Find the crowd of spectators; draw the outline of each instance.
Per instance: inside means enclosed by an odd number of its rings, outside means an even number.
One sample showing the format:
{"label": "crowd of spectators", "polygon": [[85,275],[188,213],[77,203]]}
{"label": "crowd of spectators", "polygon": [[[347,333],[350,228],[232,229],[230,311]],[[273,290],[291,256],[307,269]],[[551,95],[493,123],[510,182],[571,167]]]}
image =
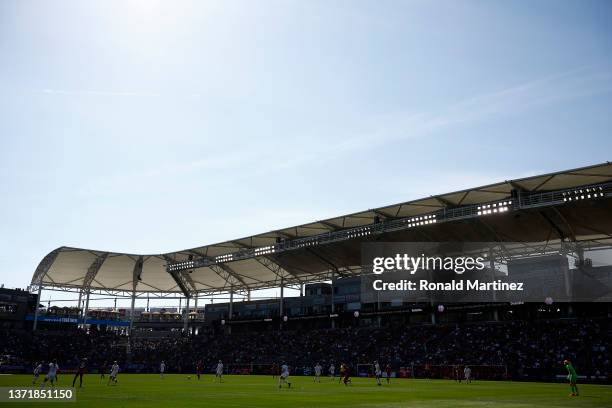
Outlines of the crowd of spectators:
{"label": "crowd of spectators", "polygon": [[127,342],[127,338],[120,336],[110,331],[94,331],[86,332],[75,328],[70,330],[43,330],[35,332],[16,330],[3,330],[0,334],[0,356],[3,366],[9,366],[13,367],[24,366],[28,368],[32,366],[37,362],[49,362],[56,359],[60,365],[67,368],[76,367],[81,359],[85,357],[96,367],[104,362],[119,358],[124,359]]}
{"label": "crowd of spectators", "polygon": [[91,371],[117,360],[126,371],[157,372],[160,361],[165,360],[169,372],[192,372],[199,359],[212,370],[218,360],[222,360],[229,370],[269,366],[283,362],[295,367],[311,367],[318,361],[326,368],[332,363],[346,362],[354,366],[376,360],[389,364],[396,370],[400,367],[410,367],[419,375],[431,375],[433,366],[503,366],[504,377],[519,379],[550,379],[565,372],[561,362],[565,359],[571,360],[581,375],[593,378],[610,379],[612,375],[610,364],[610,346],[612,342],[612,319],[593,320],[581,319],[476,323],[456,325],[431,325],[373,328],[355,328],[297,331],[255,332],[235,334],[205,332],[195,336],[169,336],[161,338],[141,338],[134,336],[131,340],[112,331],[45,331],[29,332],[3,331],[0,342],[3,366],[22,367],[27,371],[37,362],[56,359],[61,367],[75,367],[81,358],[87,358]]}

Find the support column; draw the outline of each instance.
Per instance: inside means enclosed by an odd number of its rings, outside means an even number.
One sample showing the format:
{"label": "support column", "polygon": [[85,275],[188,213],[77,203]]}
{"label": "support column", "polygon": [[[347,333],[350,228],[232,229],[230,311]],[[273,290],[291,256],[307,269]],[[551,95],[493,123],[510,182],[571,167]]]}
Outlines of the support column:
{"label": "support column", "polygon": [[192,327],[192,331],[194,335],[198,335],[199,321],[200,319],[198,307],[198,302],[199,294],[197,292],[195,293],[194,308],[196,313],[195,318],[195,320]]}
{"label": "support column", "polygon": [[147,296],[147,302],[146,311],[149,312],[150,312],[150,306],[149,308],[150,303],[150,299],[148,294]]}
{"label": "support column", "polygon": [[190,299],[188,296],[186,299],[186,308],[184,316],[184,320],[183,331],[186,332],[188,328],[189,318],[189,307]]}
{"label": "support column", "polygon": [[[429,304],[430,302],[431,311],[430,313],[431,323],[435,325],[436,323],[436,311],[434,306],[435,306],[434,302],[430,295],[428,295],[430,300]],[[427,276],[430,283],[433,280],[432,277],[432,271],[428,269],[427,272]]]}
{"label": "support column", "polygon": [[284,282],[283,278],[281,278],[280,291],[279,313],[280,320],[279,327],[282,331],[283,322],[284,308]]}
{"label": "support column", "polygon": [[233,317],[233,293],[234,295],[233,287],[231,287],[230,292],[229,312],[228,321],[231,323],[229,324],[228,325],[228,333],[231,334],[231,328],[232,330],[231,321]]}
{"label": "support column", "polygon": [[[489,253],[490,259],[489,264],[491,276],[491,282],[495,282],[495,265],[494,261],[493,248],[490,248]],[[497,306],[493,308],[493,317],[494,321],[498,321],[499,319],[498,313]],[[497,298],[496,291],[492,291],[492,295],[494,303],[495,302],[497,302]]]}
{"label": "support column", "polygon": [[[572,299],[572,286],[571,277],[568,265],[564,262],[562,268],[563,272],[565,291],[565,295],[567,299]],[[584,265],[584,250],[581,246],[577,245],[576,248],[576,253],[578,257],[580,268]],[[564,250],[563,255],[567,256]],[[571,304],[569,304],[569,305],[571,309]]]}
{"label": "support column", "polygon": [[131,307],[130,310],[131,310],[130,315],[130,319],[129,334],[131,337],[132,329],[133,329],[134,315],[135,302],[136,294],[135,289],[132,293]]}
{"label": "support column", "polygon": [[88,288],[86,296],[86,301],[83,316],[82,325],[83,323],[83,328],[85,328],[87,318],[89,302],[90,295],[90,291]]}
{"label": "support column", "polygon": [[[335,269],[332,270],[331,289],[331,314],[335,314],[335,298],[334,294],[335,284]],[[335,328],[335,318],[331,317],[331,329]]]}
{"label": "support column", "polygon": [[79,320],[82,316],[82,293],[83,293],[82,289],[79,289],[78,305],[79,313],[78,311],[79,316]]}
{"label": "support column", "polygon": [[37,331],[37,326],[39,310],[39,306],[41,297],[42,289],[42,280],[39,285],[37,298],[35,307],[35,311],[33,325],[33,331]]}
{"label": "support column", "polygon": [[130,317],[129,336],[131,337],[133,327],[134,319],[134,311],[135,307],[136,291],[138,283],[141,279],[141,275],[143,267],[143,256],[140,256],[135,263],[133,271],[132,284],[132,293],[131,310]]}
{"label": "support column", "polygon": [[[204,305],[202,319],[205,320],[206,320],[206,297],[205,295],[204,302],[205,302]],[[212,300],[211,303],[212,305]]]}

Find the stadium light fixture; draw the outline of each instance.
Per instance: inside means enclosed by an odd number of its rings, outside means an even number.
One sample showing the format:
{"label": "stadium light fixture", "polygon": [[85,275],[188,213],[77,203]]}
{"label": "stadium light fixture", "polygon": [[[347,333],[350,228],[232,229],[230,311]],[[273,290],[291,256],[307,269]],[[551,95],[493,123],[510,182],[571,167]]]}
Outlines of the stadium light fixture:
{"label": "stadium light fixture", "polygon": [[228,262],[233,260],[233,254],[229,253],[229,254],[220,255],[215,257],[215,261],[218,263]]}
{"label": "stadium light fixture", "polygon": [[297,244],[296,247],[299,248],[308,247],[316,245],[318,245],[318,239],[315,238],[307,241],[303,241]]}
{"label": "stadium light fixture", "polygon": [[430,214],[428,215],[418,216],[406,219],[404,223],[407,223],[409,228],[431,224],[432,224],[437,222],[436,215],[434,214]]}
{"label": "stadium light fixture", "polygon": [[356,228],[350,231],[348,235],[348,238],[353,238],[366,236],[371,235],[371,228],[368,226],[364,226],[366,227],[362,227]]}
{"label": "stadium light fixture", "polygon": [[195,262],[191,260],[190,260],[188,261],[187,261],[171,264],[169,266],[170,271],[176,271],[188,269],[193,269],[195,266]]}
{"label": "stadium light fixture", "polygon": [[259,256],[273,253],[275,252],[275,248],[274,245],[269,245],[271,246],[267,246],[255,248],[254,252],[255,256]]}
{"label": "stadium light fixture", "polygon": [[477,207],[477,215],[481,216],[482,215],[487,215],[499,213],[504,213],[510,210],[510,206],[512,205],[512,200],[508,200],[506,201],[502,201],[488,204],[484,204]]}
{"label": "stadium light fixture", "polygon": [[564,202],[568,202],[577,201],[588,199],[594,199],[603,198],[604,196],[603,188],[601,187],[593,187],[577,189],[572,191],[567,191],[562,193]]}

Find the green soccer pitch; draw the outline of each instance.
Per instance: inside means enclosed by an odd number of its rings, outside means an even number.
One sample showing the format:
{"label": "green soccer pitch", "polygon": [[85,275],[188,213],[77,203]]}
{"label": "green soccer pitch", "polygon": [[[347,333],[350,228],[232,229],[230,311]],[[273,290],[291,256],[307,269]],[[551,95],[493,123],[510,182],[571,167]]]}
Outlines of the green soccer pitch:
{"label": "green soccer pitch", "polygon": [[[77,390],[77,403],[0,403],[0,407],[18,406],[81,407],[145,407],[149,408],[164,407],[281,407],[285,408],[304,407],[352,407],[392,408],[403,407],[435,408],[454,407],[612,407],[612,386],[589,385],[579,384],[580,397],[568,397],[570,387],[566,384],[475,381],[470,385],[446,380],[427,380],[393,379],[390,385],[377,386],[374,379],[354,378],[352,386],[345,386],[328,378],[322,378],[321,383],[314,383],[311,377],[291,377],[292,388],[279,390],[277,381],[270,376],[224,376],[224,383],[216,383],[213,376],[208,374],[198,381],[193,374],[190,380],[186,375],[168,375],[163,379],[154,374],[145,375],[119,374],[117,386],[108,386],[96,374],[87,374],[84,379],[84,387]],[[0,387],[30,388],[32,376],[24,375],[0,375]],[[73,376],[68,374],[62,374],[58,386],[66,387],[71,385]]]}

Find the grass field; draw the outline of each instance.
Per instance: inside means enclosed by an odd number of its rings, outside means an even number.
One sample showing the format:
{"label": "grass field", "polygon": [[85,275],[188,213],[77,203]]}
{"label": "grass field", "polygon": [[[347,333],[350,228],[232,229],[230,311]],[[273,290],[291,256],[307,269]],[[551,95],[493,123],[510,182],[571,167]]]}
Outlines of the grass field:
{"label": "grass field", "polygon": [[[502,382],[475,382],[469,385],[442,380],[419,380],[397,379],[380,387],[376,386],[374,379],[353,378],[353,386],[346,387],[328,378],[322,379],[321,383],[314,383],[311,377],[292,377],[292,389],[278,389],[277,382],[269,376],[226,376],[223,384],[215,383],[211,375],[204,376],[198,381],[194,376],[189,380],[186,375],[168,375],[162,380],[156,375],[119,375],[117,386],[109,386],[101,382],[98,375],[90,374],[85,377],[83,389],[77,389],[77,403],[29,403],[24,406],[57,406],[118,408],[123,407],[191,407],[195,406],[218,407],[281,407],[285,408],[304,407],[363,407],[382,408],[413,407],[434,408],[457,407],[612,407],[612,386],[580,385],[581,397],[568,397],[569,387],[565,384]],[[23,375],[0,376],[0,386],[30,387],[31,377]],[[66,374],[61,376],[59,386],[71,386],[72,376]],[[23,403],[0,403],[1,407],[18,406],[24,407]]]}

